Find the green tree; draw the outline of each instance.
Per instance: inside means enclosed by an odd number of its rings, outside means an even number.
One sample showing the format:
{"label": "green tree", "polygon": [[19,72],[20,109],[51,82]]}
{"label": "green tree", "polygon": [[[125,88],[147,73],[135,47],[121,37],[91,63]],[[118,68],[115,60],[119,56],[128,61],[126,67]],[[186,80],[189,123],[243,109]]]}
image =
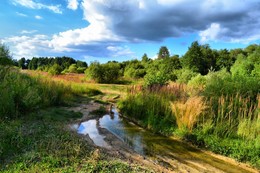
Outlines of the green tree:
{"label": "green tree", "polygon": [[76,64],[79,69],[79,67],[83,67],[87,68],[88,66],[89,65],[85,62],[78,60],[77,59]]}
{"label": "green tree", "polygon": [[167,47],[166,46],[162,46],[159,50],[158,57],[158,59],[166,58],[170,57],[169,51]]}
{"label": "green tree", "polygon": [[183,66],[187,68],[193,70],[191,71],[202,73],[200,74],[205,74],[208,69],[206,60],[205,59],[203,55],[202,49],[198,42],[196,41],[194,42],[193,42],[186,53],[183,57]]}
{"label": "green tree", "polygon": [[93,80],[99,83],[114,83],[118,80],[119,76],[119,73],[120,67],[119,63],[114,62],[110,62],[105,64],[100,64],[99,62],[95,61],[94,63],[93,61],[85,72],[87,76],[88,77]]}
{"label": "green tree", "polygon": [[26,69],[26,61],[24,57],[19,60],[18,61],[18,67],[22,69]]}
{"label": "green tree", "polygon": [[124,71],[124,75],[125,77],[134,78],[140,78],[144,77],[144,76],[146,73],[145,66],[144,68],[143,63],[137,60],[132,60],[130,61],[129,61],[125,67]]}
{"label": "green tree", "polygon": [[227,49],[223,49],[223,50],[218,51],[218,57],[216,63],[217,70],[219,70],[223,68],[226,68],[229,73],[230,71],[230,69],[233,64],[234,64],[235,60],[235,59],[231,57],[229,51]]}
{"label": "green tree", "polygon": [[146,52],[142,57],[142,61],[141,59],[142,64],[145,64],[149,62],[150,60],[147,55]]}
{"label": "green tree", "polygon": [[11,65],[13,64],[11,55],[10,54],[9,48],[5,45],[0,43],[0,65]]}

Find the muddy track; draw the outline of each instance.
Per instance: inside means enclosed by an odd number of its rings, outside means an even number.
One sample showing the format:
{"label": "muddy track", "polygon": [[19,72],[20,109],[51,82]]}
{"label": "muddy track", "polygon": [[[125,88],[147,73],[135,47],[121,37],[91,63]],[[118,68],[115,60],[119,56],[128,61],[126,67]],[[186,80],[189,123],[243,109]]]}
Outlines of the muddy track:
{"label": "muddy track", "polygon": [[[222,156],[214,154],[210,152],[200,150],[191,146],[185,146],[185,149],[181,149],[183,145],[189,145],[180,141],[176,141],[176,144],[161,147],[157,147],[158,149],[153,155],[145,156],[140,155],[132,149],[116,136],[105,128],[98,127],[98,130],[101,135],[105,136],[105,140],[109,146],[103,147],[97,147],[101,150],[107,153],[111,156],[126,161],[130,164],[137,164],[151,169],[155,172],[190,172],[194,173],[209,172],[215,172],[246,173],[259,173],[260,171],[256,170],[245,164],[236,162],[235,160]],[[76,106],[68,109],[79,112],[83,114],[82,118],[76,121],[77,124],[88,120],[97,118],[97,116],[89,114],[94,110],[99,109],[102,105],[93,101],[86,104],[81,103]],[[95,145],[94,143],[88,135],[84,136],[85,140],[93,145]],[[71,125],[70,124],[70,129],[73,129]],[[109,109],[109,106],[106,108]]]}

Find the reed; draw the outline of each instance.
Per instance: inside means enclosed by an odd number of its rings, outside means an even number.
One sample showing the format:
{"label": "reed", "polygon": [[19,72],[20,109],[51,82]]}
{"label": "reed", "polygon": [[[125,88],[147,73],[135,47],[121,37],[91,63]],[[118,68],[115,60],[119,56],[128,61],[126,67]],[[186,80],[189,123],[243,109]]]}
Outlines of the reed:
{"label": "reed", "polygon": [[192,97],[188,98],[188,100],[184,102],[182,101],[172,102],[171,105],[172,110],[176,119],[176,123],[177,123],[179,129],[189,129],[189,130],[191,133],[194,126],[197,122],[199,116],[203,113],[206,108],[206,106],[203,100],[203,97],[197,96]]}

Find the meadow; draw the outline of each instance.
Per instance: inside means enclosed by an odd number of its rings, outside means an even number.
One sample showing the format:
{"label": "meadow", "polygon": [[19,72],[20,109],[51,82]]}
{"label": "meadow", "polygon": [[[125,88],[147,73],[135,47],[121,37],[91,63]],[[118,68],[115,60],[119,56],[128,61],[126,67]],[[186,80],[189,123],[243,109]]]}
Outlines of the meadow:
{"label": "meadow", "polygon": [[87,103],[94,96],[104,95],[101,91],[85,84],[81,84],[74,82],[67,82],[54,80],[41,74],[41,75],[26,71],[20,72],[20,70],[12,67],[5,67],[1,66],[0,71],[0,106],[0,164],[0,172],[111,172],[144,172],[148,170],[134,164],[130,165],[119,158],[117,159],[103,151],[87,143],[84,138],[68,130],[66,126],[74,120],[82,117],[81,113],[70,111],[64,108],[70,106],[82,100]]}

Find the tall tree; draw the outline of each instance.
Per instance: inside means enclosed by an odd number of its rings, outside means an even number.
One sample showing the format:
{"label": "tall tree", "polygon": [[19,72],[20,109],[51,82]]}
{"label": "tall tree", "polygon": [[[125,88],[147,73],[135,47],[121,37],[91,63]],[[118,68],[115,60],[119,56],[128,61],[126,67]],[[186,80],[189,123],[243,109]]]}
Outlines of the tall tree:
{"label": "tall tree", "polygon": [[158,55],[158,59],[166,58],[170,57],[169,51],[167,47],[166,46],[162,46],[159,51]]}
{"label": "tall tree", "polygon": [[202,74],[205,74],[207,67],[203,54],[201,46],[196,40],[195,42],[193,42],[186,53],[183,57],[183,66],[188,68],[195,72],[198,72]]}
{"label": "tall tree", "polygon": [[19,60],[18,61],[18,67],[22,69],[25,69],[27,67],[25,65],[26,61],[24,57]]}
{"label": "tall tree", "polygon": [[9,48],[5,45],[0,43],[0,65],[11,65],[13,64],[11,55],[10,54]]}

